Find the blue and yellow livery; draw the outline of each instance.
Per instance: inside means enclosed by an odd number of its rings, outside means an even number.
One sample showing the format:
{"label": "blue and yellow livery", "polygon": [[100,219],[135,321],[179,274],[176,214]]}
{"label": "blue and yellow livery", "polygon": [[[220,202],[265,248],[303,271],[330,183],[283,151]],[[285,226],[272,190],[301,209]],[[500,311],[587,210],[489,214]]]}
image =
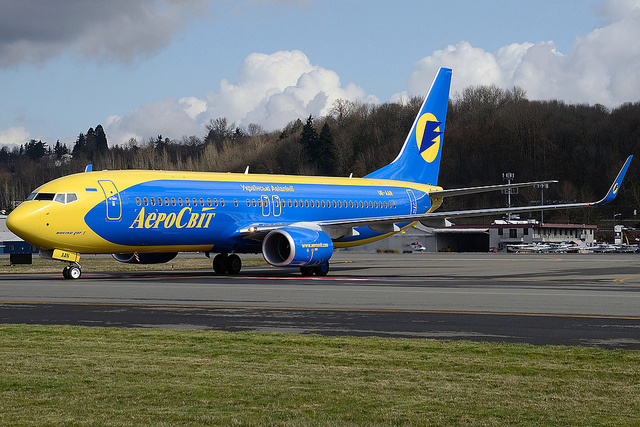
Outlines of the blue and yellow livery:
{"label": "blue and yellow livery", "polygon": [[434,212],[441,204],[444,197],[532,185],[527,183],[445,190],[437,185],[443,143],[451,77],[451,69],[440,68],[397,158],[390,164],[362,178],[353,178],[129,170],[125,171],[88,171],[54,180],[39,187],[7,219],[8,228],[31,244],[40,247],[42,255],[68,262],[63,272],[65,278],[78,278],[81,274],[79,259],[82,253],[111,253],[117,261],[147,263],[167,262],[182,251],[214,252],[213,269],[220,274],[237,274],[241,268],[240,253],[261,253],[269,264],[281,267],[299,267],[303,275],[326,275],[333,249],[369,243],[396,233],[418,221],[431,224],[446,218],[548,209],[584,207],[604,204],[614,199],[632,156],[630,156],[607,195],[600,202],[501,209],[486,209],[450,212]]}

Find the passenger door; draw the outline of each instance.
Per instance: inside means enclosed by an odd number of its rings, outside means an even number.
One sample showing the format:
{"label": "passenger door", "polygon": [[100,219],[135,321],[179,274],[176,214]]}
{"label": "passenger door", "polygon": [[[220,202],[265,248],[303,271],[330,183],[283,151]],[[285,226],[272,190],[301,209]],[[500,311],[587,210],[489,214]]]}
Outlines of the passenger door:
{"label": "passenger door", "polygon": [[119,193],[115,185],[112,181],[108,180],[100,180],[98,182],[103,191],[105,197],[106,209],[106,221],[118,221],[121,219],[122,213],[121,201]]}

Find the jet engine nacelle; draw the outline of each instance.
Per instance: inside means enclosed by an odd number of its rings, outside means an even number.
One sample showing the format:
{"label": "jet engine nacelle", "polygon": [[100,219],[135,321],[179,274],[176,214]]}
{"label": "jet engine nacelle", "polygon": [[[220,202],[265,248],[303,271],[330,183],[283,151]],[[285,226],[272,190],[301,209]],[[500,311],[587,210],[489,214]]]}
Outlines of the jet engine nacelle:
{"label": "jet engine nacelle", "polygon": [[323,231],[297,227],[286,227],[272,230],[264,239],[262,245],[262,250],[263,256],[268,263],[278,267],[293,266],[315,266],[328,261],[331,257],[333,253],[333,244],[331,238]]}
{"label": "jet engine nacelle", "polygon": [[171,253],[152,253],[126,254],[112,254],[112,257],[116,260],[123,263],[152,264],[164,263],[173,259],[177,256],[177,252],[173,252]]}

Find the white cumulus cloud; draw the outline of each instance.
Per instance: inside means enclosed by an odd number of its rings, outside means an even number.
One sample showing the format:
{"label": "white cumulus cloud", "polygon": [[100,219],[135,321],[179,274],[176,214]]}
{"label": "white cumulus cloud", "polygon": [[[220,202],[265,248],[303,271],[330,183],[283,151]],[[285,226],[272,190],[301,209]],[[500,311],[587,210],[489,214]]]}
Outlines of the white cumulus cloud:
{"label": "white cumulus cloud", "polygon": [[640,101],[640,0],[606,0],[595,10],[601,18],[602,26],[583,37],[577,37],[568,53],[559,53],[553,41],[542,41],[534,43],[511,44],[491,53],[463,41],[434,52],[416,63],[407,83],[408,95],[420,96],[425,93],[439,66],[454,68],[452,92],[458,92],[469,86],[494,84],[504,88],[519,86],[525,90],[529,99],[559,99],[573,103],[602,104],[609,107],[614,107],[626,102]]}
{"label": "white cumulus cloud", "polygon": [[248,56],[237,73],[237,83],[224,79],[219,84],[219,89],[208,92],[201,98],[196,97],[168,98],[148,103],[122,116],[112,116],[104,124],[111,144],[123,144],[133,137],[141,141],[159,134],[174,139],[192,135],[204,137],[206,123],[225,116],[230,124],[245,128],[252,123],[258,124],[267,130],[275,130],[283,128],[291,121],[311,115],[315,117],[326,115],[337,99],[368,102],[379,102],[377,98],[366,95],[362,88],[352,83],[342,86],[339,76],[333,71],[312,64],[302,51],[281,51],[271,54],[253,53]]}

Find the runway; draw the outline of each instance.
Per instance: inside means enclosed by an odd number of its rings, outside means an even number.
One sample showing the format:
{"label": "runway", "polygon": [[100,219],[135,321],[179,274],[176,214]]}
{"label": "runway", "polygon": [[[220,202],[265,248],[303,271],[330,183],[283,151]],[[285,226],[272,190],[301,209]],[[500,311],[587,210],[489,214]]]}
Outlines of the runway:
{"label": "runway", "polygon": [[60,274],[3,275],[0,279],[0,323],[40,323],[140,327],[188,328],[242,331],[266,331],[336,335],[382,336],[516,342],[537,344],[581,345],[614,348],[640,349],[640,256],[632,254],[559,254],[555,255],[426,253],[418,254],[367,254],[339,252],[334,255],[328,277],[303,278],[297,271],[267,267],[245,267],[240,276],[220,277],[208,271],[136,272],[83,272],[82,279],[75,281],[64,280]]}

